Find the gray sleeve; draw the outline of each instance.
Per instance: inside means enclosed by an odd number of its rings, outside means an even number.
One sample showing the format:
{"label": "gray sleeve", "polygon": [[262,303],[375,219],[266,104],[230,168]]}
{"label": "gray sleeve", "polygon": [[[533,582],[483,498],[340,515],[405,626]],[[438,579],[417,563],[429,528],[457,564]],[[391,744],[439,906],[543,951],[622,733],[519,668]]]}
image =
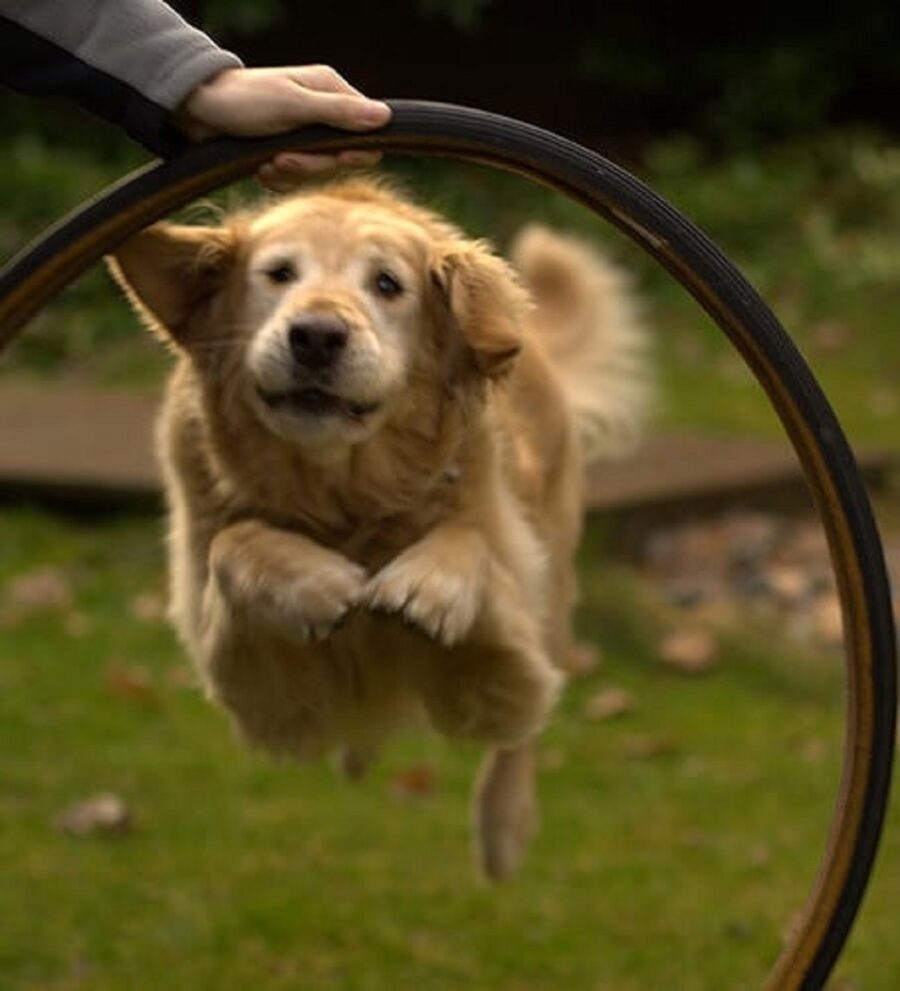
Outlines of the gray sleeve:
{"label": "gray sleeve", "polygon": [[236,55],[221,49],[204,33],[190,25],[162,0],[0,0],[0,14],[75,56],[82,62],[123,83],[156,105],[170,112],[176,109],[194,87],[223,69],[242,66]]}

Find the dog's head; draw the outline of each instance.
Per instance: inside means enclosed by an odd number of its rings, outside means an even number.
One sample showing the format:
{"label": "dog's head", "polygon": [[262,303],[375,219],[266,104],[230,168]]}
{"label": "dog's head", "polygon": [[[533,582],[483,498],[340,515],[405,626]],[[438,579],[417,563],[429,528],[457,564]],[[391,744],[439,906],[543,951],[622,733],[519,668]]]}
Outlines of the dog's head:
{"label": "dog's head", "polygon": [[243,403],[270,432],[293,444],[308,448],[358,444],[375,434],[383,424],[416,415],[411,399],[423,386],[450,393],[507,373],[520,347],[520,327],[529,301],[508,266],[482,243],[466,239],[454,227],[378,185],[353,181],[301,194],[251,214],[238,215],[213,228],[158,224],[133,237],[116,252],[110,267],[137,310],[153,330],[189,357],[204,379],[218,381],[230,397]]}

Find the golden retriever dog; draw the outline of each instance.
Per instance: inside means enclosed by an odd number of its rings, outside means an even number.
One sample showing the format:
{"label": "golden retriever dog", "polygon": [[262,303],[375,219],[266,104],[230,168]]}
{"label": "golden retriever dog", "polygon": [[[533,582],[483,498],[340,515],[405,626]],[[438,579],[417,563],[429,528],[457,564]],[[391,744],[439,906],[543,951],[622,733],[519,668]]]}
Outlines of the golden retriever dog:
{"label": "golden retriever dog", "polygon": [[171,616],[210,696],[225,708],[244,737],[274,753],[307,759],[337,750],[349,773],[360,773],[389,731],[422,715],[442,735],[482,741],[489,750],[475,789],[476,844],[481,868],[491,879],[507,876],[518,862],[535,823],[534,744],[579,653],[570,628],[575,591],[573,560],[582,520],[582,478],[588,453],[608,454],[636,434],[647,396],[644,343],[619,272],[583,244],[534,226],[520,234],[508,263],[440,217],[376,182],[356,179],[310,190],[207,227],[158,224],[129,239],[111,259],[111,269],[141,317],[178,355],[159,423],[158,440],[170,512]]}

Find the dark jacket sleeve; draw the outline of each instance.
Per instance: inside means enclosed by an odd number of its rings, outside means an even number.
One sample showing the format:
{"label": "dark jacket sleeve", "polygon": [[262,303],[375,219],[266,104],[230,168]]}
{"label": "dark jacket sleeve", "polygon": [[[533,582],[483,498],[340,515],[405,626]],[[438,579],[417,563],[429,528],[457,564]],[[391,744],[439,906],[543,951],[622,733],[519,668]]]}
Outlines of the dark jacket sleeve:
{"label": "dark jacket sleeve", "polygon": [[130,136],[156,154],[168,157],[180,152],[188,142],[173,123],[173,113],[195,86],[223,69],[242,65],[236,56],[217,47],[206,35],[187,24],[160,0],[0,0],[0,83],[23,93],[38,96],[59,95],[71,98],[90,111],[124,128]]}

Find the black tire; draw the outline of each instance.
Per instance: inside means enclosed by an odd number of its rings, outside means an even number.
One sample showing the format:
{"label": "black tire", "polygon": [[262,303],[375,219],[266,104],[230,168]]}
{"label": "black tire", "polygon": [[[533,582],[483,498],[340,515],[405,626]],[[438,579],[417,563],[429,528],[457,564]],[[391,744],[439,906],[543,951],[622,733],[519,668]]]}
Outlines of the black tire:
{"label": "black tire", "polygon": [[848,696],[845,758],[839,796],[826,854],[801,921],[766,982],[769,991],[820,990],[848,936],[870,874],[885,814],[895,742],[896,685],[895,638],[889,589],[878,532],[850,448],[829,405],[794,344],[753,288],[703,233],[638,180],[594,152],[540,128],[473,109],[414,101],[393,101],[393,122],[381,131],[354,135],[317,127],[267,139],[219,140],[193,148],[184,157],[135,172],[69,216],[17,257],[0,274],[0,347],[6,344],[51,296],[126,237],[197,197],[248,173],[279,150],[328,151],[352,147],[456,157],[512,170],[560,190],[612,223],[662,264],[697,299],[733,343],[767,393],[796,450],[828,536],[844,614]]}

